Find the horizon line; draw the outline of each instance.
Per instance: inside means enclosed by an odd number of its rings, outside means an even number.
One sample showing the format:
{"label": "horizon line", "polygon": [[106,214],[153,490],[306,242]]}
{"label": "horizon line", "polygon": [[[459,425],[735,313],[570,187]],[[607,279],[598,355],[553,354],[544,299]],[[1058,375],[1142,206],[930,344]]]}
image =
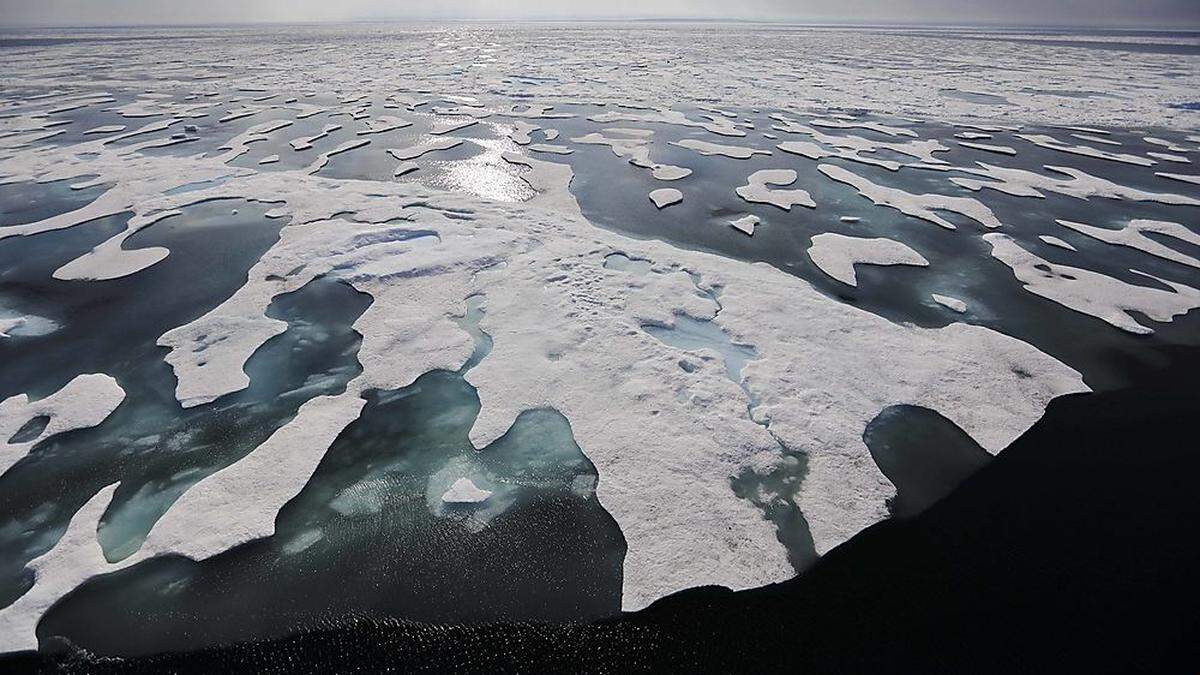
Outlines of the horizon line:
{"label": "horizon line", "polygon": [[365,16],[355,18],[294,20],[252,19],[229,21],[197,21],[132,23],[128,22],[96,23],[42,22],[0,22],[0,30],[14,29],[187,28],[255,26],[385,24],[418,23],[479,23],[483,24],[566,23],[698,23],[755,24],[823,28],[922,28],[937,29],[960,28],[987,29],[1148,31],[1156,32],[1200,33],[1200,22],[1179,26],[1164,24],[1117,24],[1017,23],[983,20],[963,22],[826,20],[777,17],[630,16],[535,16],[506,18],[459,16]]}

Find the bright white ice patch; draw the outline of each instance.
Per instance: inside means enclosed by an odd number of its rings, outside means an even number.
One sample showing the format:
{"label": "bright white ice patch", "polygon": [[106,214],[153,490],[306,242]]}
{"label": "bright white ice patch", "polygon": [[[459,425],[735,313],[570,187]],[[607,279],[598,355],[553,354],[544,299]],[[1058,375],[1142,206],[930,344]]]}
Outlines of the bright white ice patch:
{"label": "bright white ice patch", "polygon": [[871,200],[875,205],[893,208],[909,216],[929,221],[944,228],[954,230],[956,226],[933,212],[939,210],[955,212],[972,219],[989,228],[1000,227],[1001,223],[987,206],[972,198],[947,196],[938,194],[912,194],[900,189],[879,185],[836,165],[820,164],[818,170],[833,180],[851,185],[864,197]]}
{"label": "bright white ice patch", "polygon": [[807,191],[802,189],[784,190],[770,189],[772,185],[781,186],[790,185],[796,181],[797,175],[793,169],[767,169],[757,171],[749,176],[747,185],[736,188],[736,193],[744,200],[751,203],[763,203],[770,204],[786,211],[790,211],[791,207],[797,204],[814,209],[816,205]]}
{"label": "bright white ice patch", "polygon": [[1062,226],[1106,243],[1134,248],[1158,257],[1192,267],[1200,268],[1200,260],[1169,247],[1145,235],[1148,232],[1170,237],[1200,247],[1200,236],[1181,224],[1164,221],[1140,219],[1132,220],[1119,230],[1113,230],[1060,219],[1056,221]]}
{"label": "bright white ice patch", "polygon": [[850,286],[858,286],[854,265],[859,264],[929,266],[928,261],[916,251],[901,242],[885,238],[869,238],[853,237],[836,233],[824,233],[812,237],[812,244],[807,251],[808,256],[818,268],[835,279]]}
{"label": "bright white ice patch", "polygon": [[1200,291],[1178,283],[1145,275],[1173,289],[1169,291],[1145,286],[1134,285],[1093,271],[1051,263],[1023,249],[1009,236],[997,233],[983,235],[991,245],[993,257],[1010,267],[1028,291],[1079,312],[1099,318],[1114,326],[1135,334],[1150,334],[1154,331],[1136,321],[1130,313],[1137,311],[1153,321],[1167,322],[1200,306]]}
{"label": "bright white ice patch", "polygon": [[[93,427],[103,422],[124,399],[125,394],[114,378],[104,374],[84,374],[76,377],[52,395],[31,402],[27,394],[16,395],[0,402],[0,474],[6,471],[38,443],[47,438],[70,430]],[[37,417],[47,417],[48,421],[38,434],[23,441],[13,442],[13,437],[26,424]]]}
{"label": "bright white ice patch", "polygon": [[464,477],[454,482],[449,489],[444,492],[441,498],[444,503],[451,504],[473,504],[482,502],[488,499],[493,493],[489,491],[478,488],[470,478]]}
{"label": "bright white ice patch", "polygon": [[677,189],[671,188],[661,188],[649,192],[649,198],[657,208],[662,209],[672,205],[683,201],[683,193]]}

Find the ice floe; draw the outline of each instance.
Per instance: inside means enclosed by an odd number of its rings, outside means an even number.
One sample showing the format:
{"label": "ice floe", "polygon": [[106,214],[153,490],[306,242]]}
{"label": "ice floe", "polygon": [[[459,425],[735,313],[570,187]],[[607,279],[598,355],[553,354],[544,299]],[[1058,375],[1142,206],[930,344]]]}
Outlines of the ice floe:
{"label": "ice floe", "polygon": [[68,592],[91,577],[106,564],[96,534],[98,523],[116,487],[115,483],[104,488],[91,498],[72,518],[66,530],[52,549],[29,563],[28,568],[34,571],[34,585],[8,606],[0,609],[0,651],[32,650],[38,647],[35,631],[37,623],[47,609]]}
{"label": "ice floe", "polygon": [[731,221],[729,225],[751,237],[754,233],[755,227],[759,224],[760,220],[758,217],[752,214],[748,214]]}
{"label": "ice floe", "polygon": [[1058,175],[1046,175],[1023,169],[1002,167],[979,162],[976,169],[962,168],[955,169],[988,179],[953,177],[949,179],[952,183],[972,191],[978,191],[989,188],[1015,196],[1044,198],[1043,192],[1053,192],[1081,199],[1085,199],[1096,196],[1137,201],[1151,201],[1165,204],[1184,205],[1200,205],[1200,200],[1183,195],[1150,192],[1118,184],[1071,167],[1045,166],[1047,170]]}
{"label": "ice floe", "polygon": [[1004,146],[966,141],[958,141],[957,144],[963,147],[999,154],[1014,156],[1017,154],[1015,149],[1008,146]]}
{"label": "ice floe", "polygon": [[413,160],[431,152],[443,151],[457,147],[463,143],[463,139],[459,138],[442,136],[434,139],[429,142],[413,146],[402,148],[390,148],[387,150],[388,154],[401,161]]}
{"label": "ice floe", "polygon": [[1156,176],[1162,177],[1172,180],[1193,184],[1200,185],[1200,175],[1177,174],[1168,172],[1156,172]]}
{"label": "ice floe", "polygon": [[805,141],[786,141],[775,146],[780,150],[787,153],[805,157],[809,159],[817,160],[834,157],[880,167],[893,171],[898,171],[902,165],[898,162],[859,155],[856,151],[844,148],[826,149],[813,142]]}
{"label": "ice floe", "polygon": [[294,123],[289,120],[280,120],[261,123],[252,126],[217,149],[228,151],[219,157],[218,161],[225,163],[230,162],[249,151],[249,146],[254,143],[260,143],[270,140],[270,134],[278,130],[290,126]]}
{"label": "ice floe", "polygon": [[[529,204],[492,205],[399,183],[341,181],[337,203],[322,198],[319,178],[259,174],[230,180],[213,191],[285,202],[279,214],[293,217],[278,243],[251,272],[245,287],[208,315],[164,335],[181,402],[191,406],[245,386],[243,366],[256,347],[283,328],[264,314],[271,297],[298,287],[316,275],[333,274],[376,299],[354,326],[364,337],[359,357],[365,371],[352,389],[403,387],[428,369],[461,367],[471,351],[468,338],[452,319],[471,293],[486,293],[489,308],[481,327],[496,340],[494,351],[468,374],[484,405],[470,437],[479,448],[503,434],[522,410],[550,406],[567,416],[580,446],[599,469],[598,499],[617,520],[630,547],[625,560],[625,607],[639,608],[668,592],[705,582],[743,588],[789,577],[793,570],[769,520],[730,490],[729,478],[748,467],[765,472],[781,460],[779,445],[810,454],[810,473],[794,498],[809,520],[820,552],[884,516],[892,488],[875,467],[861,440],[862,427],[886,405],[899,402],[929,404],[996,451],[1037,419],[1049,397],[1083,388],[1077,374],[1028,346],[981,327],[953,327],[929,331],[904,327],[824,297],[799,278],[769,268],[628,238],[593,227],[581,218],[569,191],[570,167],[505,153],[505,159],[531,167],[522,177],[540,192]],[[747,417],[747,393],[719,367],[680,368],[679,353],[639,328],[648,323],[671,326],[678,313],[718,322],[739,344],[755,344],[761,357],[744,366],[743,383],[761,401]],[[609,268],[607,254],[619,252],[630,259],[656,261],[640,275]],[[355,221],[321,221],[345,209],[355,211]],[[818,399],[828,401],[821,419],[805,417]],[[880,365],[872,355],[896,352],[906,357]],[[625,453],[632,442],[656,452]],[[437,231],[437,237],[410,238],[421,229]],[[719,305],[710,297],[720,287]]]}
{"label": "ice floe", "polygon": [[1200,269],[1200,260],[1169,247],[1147,236],[1147,232],[1174,238],[1200,247],[1200,236],[1181,224],[1172,222],[1143,219],[1135,219],[1128,222],[1122,229],[1114,230],[1060,219],[1055,221],[1062,226],[1106,243],[1125,246],[1143,251],[1155,256]]}
{"label": "ice floe", "polygon": [[1071,154],[1141,166],[1151,166],[1157,163],[1153,159],[1124,153],[1113,153],[1082,145],[1069,145],[1044,134],[1019,134],[1015,136],[1043,148]]}
{"label": "ice floe", "polygon": [[36,574],[34,586],[10,606],[0,609],[0,650],[32,649],[37,647],[34,629],[43,612],[61,597],[92,576],[112,572],[167,552],[200,560],[250,540],[272,534],[277,511],[303,487],[339,431],[355,419],[365,402],[355,392],[333,397],[319,397],[305,403],[294,418],[244,459],[211,475],[191,487],[152,527],[151,531],[134,555],[109,563],[97,540],[97,528],[117,486],[111,485],[98,491],[72,518],[65,533],[51,549],[28,565]]}
{"label": "ice floe", "polygon": [[393,171],[393,177],[399,178],[420,168],[418,164],[410,161],[406,161],[400,163]]}
{"label": "ice floe", "polygon": [[748,202],[770,204],[786,211],[790,211],[791,207],[797,204],[815,209],[816,204],[806,190],[800,189],[785,190],[771,189],[771,185],[784,186],[794,183],[798,177],[793,169],[763,169],[755,172],[749,176],[747,185],[741,186],[735,190],[739,197]]}
{"label": "ice floe", "polygon": [[65,280],[102,280],[119,278],[130,275],[154,265],[167,257],[171,251],[162,247],[151,247],[127,250],[123,247],[125,240],[137,232],[166,218],[180,215],[183,211],[175,210],[157,212],[148,216],[136,215],[129,220],[125,230],[95,247],[87,253],[58,268],[53,274],[54,278]]}
{"label": "ice floe", "polygon": [[54,332],[60,327],[57,323],[45,317],[28,314],[15,314],[0,307],[0,339],[5,339],[17,337],[30,337],[44,335]]}
{"label": "ice floe", "polygon": [[1200,291],[1178,283],[1145,275],[1173,289],[1169,290],[1131,284],[1094,271],[1051,263],[1020,247],[1011,237],[998,233],[991,233],[983,236],[992,245],[992,255],[1010,268],[1026,290],[1076,311],[1096,317],[1120,329],[1137,334],[1151,334],[1153,330],[1134,319],[1130,312],[1138,312],[1153,321],[1167,322],[1200,306]]}
{"label": "ice floe", "polygon": [[648,122],[661,123],[685,127],[700,128],[717,135],[735,137],[742,137],[746,135],[744,131],[736,127],[729,119],[719,115],[706,115],[706,121],[699,121],[688,118],[684,113],[672,110],[657,110],[648,112],[638,113],[627,111],[614,111],[603,113],[589,117],[590,121],[600,123],[625,122]]}
{"label": "ice floe", "polygon": [[367,145],[372,141],[365,139],[351,140],[342,143],[332,149],[318,155],[311,164],[304,169],[305,173],[315,174],[327,165],[329,160],[335,156]]}
{"label": "ice floe", "polygon": [[430,128],[429,133],[435,135],[442,135],[450,133],[476,125],[479,121],[474,118],[469,118],[457,121],[440,121]]}
{"label": "ice floe", "polygon": [[545,143],[536,143],[528,146],[530,151],[550,154],[567,155],[574,153],[573,149],[562,145]]}
{"label": "ice floe", "polygon": [[683,201],[683,193],[679,190],[672,188],[660,188],[650,192],[649,197],[656,207],[661,209]]}
{"label": "ice floe", "polygon": [[392,116],[380,116],[379,118],[366,121],[366,128],[357,131],[358,136],[384,133],[411,126],[411,122]]}
{"label": "ice floe", "polygon": [[478,488],[470,478],[464,477],[457,480],[442,494],[441,499],[444,503],[453,504],[476,504],[487,500],[494,493]]}
{"label": "ice floe", "polygon": [[912,217],[926,220],[947,229],[956,229],[955,225],[934,213],[935,209],[958,213],[990,228],[1000,227],[1001,223],[989,208],[975,199],[934,194],[912,194],[900,189],[879,185],[836,165],[820,164],[818,170],[831,179],[854,187],[864,197],[871,200],[875,205],[892,208]]}
{"label": "ice floe", "polygon": [[330,134],[343,128],[341,124],[326,124],[319,133],[311,136],[297,138],[288,142],[294,151],[303,151],[313,148],[313,143],[326,137]]}
{"label": "ice floe", "polygon": [[957,313],[965,313],[967,309],[967,304],[962,300],[949,296],[932,293],[931,298],[937,303]]}
{"label": "ice floe", "polygon": [[1038,235],[1040,240],[1049,245],[1067,250],[1074,251],[1078,250],[1074,246],[1060,238],[1050,235]]}
{"label": "ice floe", "polygon": [[860,120],[820,119],[809,120],[810,125],[815,127],[845,129],[852,128],[862,128],[890,136],[897,136],[918,137],[917,133],[911,129],[886,125],[876,122]]}
{"label": "ice floe", "polygon": [[116,133],[123,131],[127,128],[126,125],[114,124],[116,125],[104,125],[88,129],[82,133],[86,135]]}
{"label": "ice floe", "polygon": [[678,180],[691,175],[692,170],[688,168],[654,162],[649,157],[649,146],[653,132],[649,130],[618,128],[607,128],[597,132],[590,133],[580,137],[570,138],[572,142],[580,144],[607,145],[617,157],[628,158],[629,163],[642,168],[648,168],[655,179],[666,181]]}
{"label": "ice floe", "polygon": [[812,244],[807,250],[807,255],[817,267],[834,279],[851,286],[858,286],[854,265],[859,264],[929,266],[928,262],[922,255],[903,243],[888,238],[869,238],[855,237],[834,233],[823,233],[812,237]]}
{"label": "ice floe", "polygon": [[[97,426],[124,400],[125,394],[114,378],[104,374],[86,374],[77,376],[55,393],[33,401],[24,393],[0,401],[0,473],[4,472],[27,454],[28,450],[45,438],[71,430]],[[13,441],[13,437],[29,422],[40,417],[48,418],[40,432],[24,440]]]}
{"label": "ice floe", "polygon": [[1191,151],[1193,149],[1183,146],[1181,146],[1168,140],[1155,137],[1151,137],[1147,136],[1142,139],[1150,144],[1157,145],[1166,149],[1169,151],[1178,153]]}
{"label": "ice floe", "polygon": [[519,145],[528,145],[532,142],[531,133],[541,128],[540,126],[521,121],[519,121],[513,124],[512,130],[508,135],[509,138]]}
{"label": "ice floe", "polygon": [[[831,154],[858,161],[869,161],[862,158],[862,153],[871,154],[883,150],[909,156],[930,165],[940,165],[948,163],[933,154],[951,149],[935,139],[918,140],[903,142],[878,141],[854,135],[843,136],[826,134],[780,114],[772,114],[771,117],[778,122],[773,128],[784,132],[811,136],[817,143],[837,149]],[[802,143],[793,143],[785,151],[809,156],[814,151]],[[882,160],[871,158],[868,163],[882,164]]]}
{"label": "ice floe", "polygon": [[1146,153],[1148,157],[1154,158],[1160,160],[1169,162],[1191,164],[1190,160],[1184,156],[1151,151]]}
{"label": "ice floe", "polygon": [[672,141],[671,144],[693,150],[705,156],[719,155],[735,159],[748,159],[755,155],[771,155],[770,151],[762,150],[748,147],[719,144],[697,139],[684,139],[679,141]]}
{"label": "ice floe", "polygon": [[1079,140],[1111,146],[1121,146],[1122,144],[1118,141],[1109,138],[1105,138],[1085,133],[1072,133],[1070,136]]}

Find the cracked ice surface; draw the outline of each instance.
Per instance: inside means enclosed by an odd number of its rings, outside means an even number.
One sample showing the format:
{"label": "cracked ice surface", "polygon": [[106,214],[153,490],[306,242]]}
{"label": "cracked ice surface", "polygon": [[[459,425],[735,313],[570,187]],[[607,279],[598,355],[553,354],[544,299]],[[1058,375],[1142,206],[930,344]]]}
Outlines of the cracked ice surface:
{"label": "cracked ice surface", "polygon": [[[940,32],[935,39],[918,39],[912,32],[793,27],[772,28],[768,48],[764,48],[759,26],[702,25],[662,30],[646,25],[616,24],[601,32],[584,25],[459,25],[413,24],[292,29],[263,27],[228,31],[229,40],[213,41],[194,29],[158,30],[188,55],[189,66],[171,69],[170,78],[218,77],[224,86],[305,92],[318,81],[344,92],[392,95],[398,90],[490,91],[513,100],[688,102],[715,92],[747,107],[843,107],[923,117],[994,119],[998,107],[954,94],[959,91],[1004,91],[1003,113],[1015,119],[1059,124],[1189,126],[1194,113],[1166,105],[1189,99],[1200,87],[1200,73],[1192,55],[1123,52],[1118,60],[1106,49],[1064,49],[1054,40],[1079,40],[1077,35],[1038,34],[1041,44],[1019,39],[991,39],[987,33]],[[85,53],[71,51],[81,75],[66,75],[36,49],[8,55],[8,85],[52,79],[60,85],[102,81],[108,86],[136,86],[162,79],[163,65],[158,44],[129,42],[93,42]],[[647,108],[609,116],[613,119],[657,119],[668,123],[710,126],[738,136],[741,131],[718,116],[681,119]],[[1040,94],[1050,71],[1058,88],[1088,91],[1122,91],[1130,81],[1139,83],[1136,97],[1064,97]],[[626,56],[613,43],[655,45],[654,68],[629,69]],[[131,118],[159,106],[152,98],[121,107]],[[219,66],[230,62],[274,65],[240,73]],[[204,100],[175,106],[180,117],[204,110]],[[336,43],[338,58],[318,47]],[[571,45],[570,58],[563,58],[563,44]],[[893,125],[879,130],[905,135]],[[830,129],[831,116],[825,115],[820,125]],[[862,72],[873,73],[865,85]]]}

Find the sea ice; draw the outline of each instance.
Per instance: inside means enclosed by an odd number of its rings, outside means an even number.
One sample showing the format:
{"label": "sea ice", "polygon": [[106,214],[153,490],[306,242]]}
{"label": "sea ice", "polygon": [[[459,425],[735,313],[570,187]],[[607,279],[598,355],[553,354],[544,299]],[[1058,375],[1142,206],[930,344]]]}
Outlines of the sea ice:
{"label": "sea ice", "polygon": [[180,215],[182,210],[157,211],[151,216],[136,215],[130,218],[125,230],[95,247],[90,251],[60,267],[53,274],[54,278],[64,280],[108,280],[130,275],[155,265],[169,255],[170,251],[162,246],[128,250],[123,247],[124,241],[137,232],[167,218]]}
{"label": "sea ice", "polygon": [[806,250],[809,257],[818,268],[835,279],[850,286],[858,286],[854,266],[858,264],[928,266],[928,261],[913,249],[900,242],[885,238],[869,238],[853,237],[836,233],[823,233],[812,237],[812,245]]}
{"label": "sea ice", "polygon": [[342,129],[342,125],[338,124],[328,124],[323,127],[322,131],[315,135],[307,137],[302,137],[291,140],[289,144],[294,151],[301,151],[311,149],[315,141],[325,138],[331,133]]}
{"label": "sea ice", "polygon": [[628,158],[629,163],[642,168],[650,169],[653,177],[659,180],[668,181],[681,179],[691,175],[692,169],[653,162],[649,157],[649,143],[653,132],[648,130],[616,128],[606,128],[606,129],[570,139],[573,143],[607,145],[617,157]]}
{"label": "sea ice", "polygon": [[92,128],[84,131],[84,135],[116,133],[123,131],[127,128],[126,125],[105,125]]}
{"label": "sea ice", "polygon": [[759,224],[760,220],[758,217],[752,214],[748,214],[739,218],[730,221],[731,226],[749,236],[753,235],[755,227]]}
{"label": "sea ice", "polygon": [[809,121],[809,124],[815,127],[844,129],[853,128],[862,128],[890,136],[897,136],[918,137],[917,133],[907,128],[890,126],[875,122],[859,120],[815,119]]}
{"label": "sea ice", "polygon": [[470,127],[477,124],[478,120],[474,118],[467,118],[459,121],[444,121],[436,124],[430,128],[429,133],[433,135],[442,135]]}
{"label": "sea ice", "polygon": [[[489,308],[480,325],[495,341],[494,352],[467,374],[483,405],[470,437],[478,448],[503,435],[524,410],[551,407],[565,414],[581,448],[598,468],[597,499],[617,521],[629,547],[624,564],[623,606],[635,610],[670,592],[710,582],[740,589],[789,578],[794,572],[774,527],[755,504],[734,494],[729,480],[743,471],[767,471],[785,460],[780,449],[808,456],[808,473],[795,492],[762,497],[794,501],[809,522],[816,550],[822,553],[887,515],[887,499],[895,493],[861,440],[864,427],[885,407],[902,403],[930,407],[951,419],[993,453],[1034,424],[1052,397],[1086,389],[1078,373],[1021,341],[979,326],[955,324],[934,330],[899,324],[825,296],[802,279],[771,267],[626,237],[586,222],[569,190],[571,167],[504,152],[504,161],[529,167],[521,176],[538,194],[526,203],[502,203],[428,189],[411,182],[336,181],[299,172],[237,172],[224,182],[187,195],[164,195],[180,182],[220,177],[214,157],[120,156],[114,150],[87,162],[55,155],[22,158],[27,173],[100,173],[100,180],[118,181],[102,204],[51,222],[64,227],[113,208],[145,215],[206,199],[234,197],[277,203],[270,215],[290,218],[277,243],[248,274],[246,284],[218,307],[159,338],[178,381],[176,397],[190,407],[247,386],[246,359],[284,324],[264,315],[272,299],[324,274],[372,295],[372,304],[353,326],[363,337],[358,356],[364,371],[340,396],[314,399],[254,453],[194,485],[155,525],[142,549],[121,564],[162,551],[203,556],[243,540],[271,533],[278,508],[301,489],[332,440],[359,412],[363,390],[404,387],[429,369],[459,369],[473,353],[469,336],[456,321],[468,297],[485,292]],[[676,326],[691,321],[706,323],[755,352],[734,383],[716,356],[664,344],[642,328],[647,325]],[[39,584],[57,583],[56,598],[90,575],[116,568],[87,562],[82,577],[39,567]],[[89,506],[77,518],[90,546],[100,511]],[[650,266],[640,273],[605,264],[617,252]],[[927,210],[958,198],[903,193]],[[58,549],[83,561],[73,534]],[[740,132],[731,122],[713,120],[711,127]],[[678,120],[655,112],[653,122]]]}
{"label": "sea ice", "polygon": [[1074,251],[1078,250],[1074,246],[1060,238],[1050,235],[1039,235],[1040,240],[1049,245],[1058,247],[1067,250]]}
{"label": "sea ice", "polygon": [[967,306],[965,302],[959,299],[949,296],[934,293],[930,295],[935,302],[957,313],[963,313],[967,311]]}
{"label": "sea ice", "polygon": [[368,145],[372,141],[365,139],[351,140],[347,141],[340,144],[334,148],[318,155],[310,165],[303,170],[307,173],[315,174],[327,165],[329,159],[337,155]]}
{"label": "sea ice", "polygon": [[791,169],[763,169],[755,172],[749,176],[747,185],[736,188],[736,193],[744,200],[751,203],[767,203],[789,212],[793,205],[797,204],[815,209],[816,205],[808,192],[802,189],[784,190],[772,190],[770,185],[789,185],[795,182],[797,178],[796,172]]}
{"label": "sea ice", "polygon": [[387,152],[395,158],[402,161],[412,160],[431,152],[447,150],[458,146],[462,144],[463,140],[459,138],[442,136],[434,139],[430,142],[399,149],[393,148],[388,149]]}
{"label": "sea ice", "polygon": [[625,122],[654,122],[694,128],[701,128],[711,133],[723,136],[736,137],[745,137],[745,132],[738,128],[728,119],[723,116],[715,115],[706,115],[707,121],[700,121],[689,119],[683,113],[672,110],[656,110],[651,112],[638,113],[623,111],[613,111],[600,114],[590,117],[590,121],[600,123]]}
{"label": "sea ice", "polygon": [[1144,137],[1144,140],[1148,143],[1163,147],[1172,152],[1188,152],[1192,149],[1174,143],[1170,141],[1154,137]]}
{"label": "sea ice", "polygon": [[392,116],[382,116],[376,119],[366,121],[366,128],[356,132],[358,136],[384,133],[391,131],[411,126],[411,122]]}
{"label": "sea ice", "polygon": [[1183,182],[1200,185],[1200,175],[1196,175],[1178,174],[1166,172],[1155,172],[1157,176]]}
{"label": "sea ice", "polygon": [[957,213],[972,219],[989,228],[1000,227],[1001,223],[987,206],[972,198],[948,196],[933,193],[916,195],[900,189],[878,185],[839,166],[827,164],[820,164],[818,170],[833,180],[850,185],[858,190],[860,194],[878,206],[884,206],[895,209],[906,215],[928,221],[947,229],[956,229],[954,224],[933,213],[934,210],[943,210]]}
{"label": "sea ice", "polygon": [[[33,446],[45,439],[63,432],[96,426],[109,416],[124,399],[125,394],[114,378],[104,374],[85,374],[77,376],[56,392],[44,398],[32,400],[24,393],[0,401],[0,475],[24,457]],[[48,422],[36,436],[19,442],[12,442],[12,438],[27,422],[38,417],[48,417]]]}
{"label": "sea ice", "polygon": [[1033,134],[1015,134],[1015,136],[1030,142],[1040,147],[1066,153],[1141,166],[1151,166],[1157,163],[1153,159],[1122,153],[1113,153],[1082,145],[1068,145],[1047,135]]}
{"label": "sea ice", "polygon": [[948,180],[957,185],[975,192],[988,188],[1015,196],[1044,198],[1042,191],[1053,192],[1081,199],[1087,199],[1094,196],[1137,201],[1151,201],[1164,204],[1200,206],[1200,200],[1178,194],[1149,192],[1115,183],[1070,167],[1046,166],[1047,170],[1060,175],[1046,175],[1022,169],[997,166],[979,162],[976,169],[958,167],[957,170],[992,180],[980,180],[972,178],[952,177]]}
{"label": "sea ice", "polygon": [[0,609],[0,651],[32,650],[38,647],[35,631],[37,623],[48,608],[61,597],[93,575],[96,569],[103,567],[105,560],[96,536],[96,531],[100,518],[117,486],[113,484],[103,489],[91,498],[72,518],[66,530],[52,549],[28,564],[35,576],[33,586],[11,604]]}
{"label": "sea ice", "polygon": [[493,493],[489,491],[478,488],[470,478],[464,477],[454,482],[449,489],[444,492],[441,498],[444,503],[451,504],[473,504],[482,502],[488,499]]}
{"label": "sea ice", "polygon": [[564,155],[572,154],[574,151],[570,148],[562,145],[545,143],[536,143],[528,146],[531,151],[551,154]]}
{"label": "sea ice", "polygon": [[1016,150],[1008,146],[1004,146],[965,141],[958,141],[957,144],[963,147],[1005,155],[1016,156]]}
{"label": "sea ice", "polygon": [[1179,155],[1175,155],[1167,153],[1155,152],[1147,152],[1147,156],[1164,161],[1176,163],[1184,163],[1191,164],[1190,160],[1186,157]]}
{"label": "sea ice", "polygon": [[521,121],[517,121],[513,126],[512,130],[508,135],[511,140],[520,145],[528,145],[532,142],[531,133],[541,128],[540,126]]}
{"label": "sea ice", "polygon": [[806,141],[786,141],[775,146],[781,151],[815,160],[819,160],[831,157],[835,157],[868,165],[878,166],[893,171],[898,171],[902,165],[898,162],[878,159],[873,157],[859,155],[856,151],[843,148],[836,148],[832,150],[828,150],[812,142]]}
{"label": "sea ice", "polygon": [[683,201],[683,193],[677,189],[671,188],[660,188],[650,192],[649,197],[656,207],[661,209]]}
{"label": "sea ice", "polygon": [[1138,312],[1153,321],[1167,322],[1200,306],[1200,291],[1182,284],[1144,275],[1174,289],[1170,291],[1135,285],[1093,271],[1051,263],[1021,248],[1011,237],[998,233],[991,233],[983,236],[992,245],[992,255],[1010,268],[1026,290],[1073,310],[1099,318],[1116,327],[1137,334],[1151,334],[1153,330],[1136,321],[1129,312]]}
{"label": "sea ice", "polygon": [[1106,243],[1134,248],[1158,257],[1185,265],[1200,268],[1200,260],[1171,248],[1145,235],[1148,232],[1177,239],[1200,247],[1200,236],[1181,224],[1164,221],[1141,219],[1130,220],[1122,229],[1115,230],[1059,219],[1057,223],[1065,227]]}
{"label": "sea ice", "polygon": [[693,150],[705,156],[719,155],[735,159],[748,159],[755,155],[771,155],[770,151],[741,146],[724,145],[696,139],[684,139],[680,141],[672,141],[671,144]]}

